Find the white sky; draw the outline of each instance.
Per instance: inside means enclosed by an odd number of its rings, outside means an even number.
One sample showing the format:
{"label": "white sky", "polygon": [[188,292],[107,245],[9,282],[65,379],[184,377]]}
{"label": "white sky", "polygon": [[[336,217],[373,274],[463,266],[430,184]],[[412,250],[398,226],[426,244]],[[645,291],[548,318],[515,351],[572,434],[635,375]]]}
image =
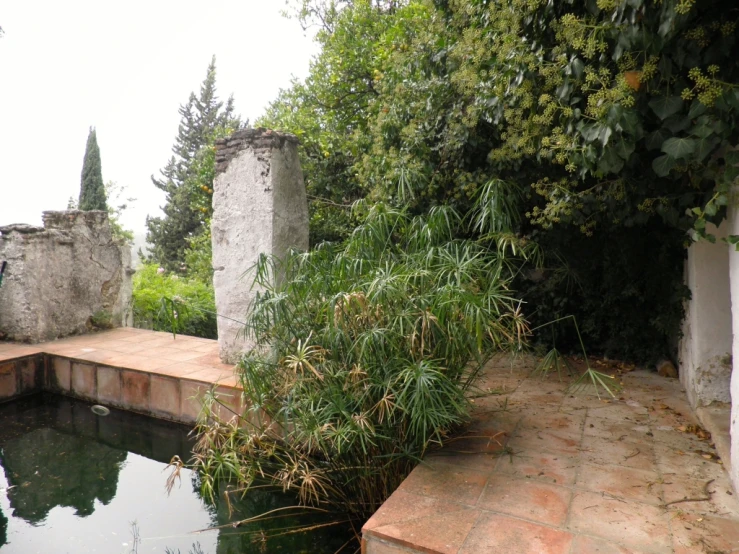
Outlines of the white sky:
{"label": "white sky", "polygon": [[95,126],[101,153],[103,178],[127,187],[126,194],[138,199],[124,216],[123,224],[139,233],[144,231],[146,213],[156,215],[165,198],[149,179],[168,161],[179,122],[178,106],[186,101],[191,91],[198,91],[213,53],[217,58],[217,88],[221,100],[234,93],[236,112],[253,122],[293,76],[305,78],[310,58],[318,49],[296,20],[283,18],[284,0],[129,0],[123,3],[106,0],[0,0],[0,26],[6,32],[0,40],[0,224],[21,223],[40,224],[42,210],[64,210],[71,195],[77,198],[88,127]]}

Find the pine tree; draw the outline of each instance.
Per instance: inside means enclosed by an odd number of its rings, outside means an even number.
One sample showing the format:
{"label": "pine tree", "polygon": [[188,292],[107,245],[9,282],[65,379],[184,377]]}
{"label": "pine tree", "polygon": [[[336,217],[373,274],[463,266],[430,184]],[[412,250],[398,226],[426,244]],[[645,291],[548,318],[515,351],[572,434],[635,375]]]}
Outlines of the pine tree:
{"label": "pine tree", "polygon": [[221,128],[237,128],[240,120],[234,116],[233,97],[229,98],[225,104],[219,101],[216,92],[216,67],[214,56],[208,67],[206,77],[200,88],[199,95],[191,93],[186,104],[180,106],[179,113],[181,117],[177,136],[172,149],[173,155],[161,172],[162,178],[152,177],[153,184],[166,193],[166,203],[162,208],[165,217],[147,218],[147,240],[153,247],[151,257],[161,265],[170,269],[177,269],[184,263],[188,240],[202,231],[202,216],[191,204],[192,191],[187,182],[197,177],[196,157],[201,149],[212,143],[215,131]]}
{"label": "pine tree", "polygon": [[81,177],[81,182],[78,209],[85,211],[98,210],[107,211],[106,195],[102,176],[101,167],[100,151],[97,142],[95,129],[91,127],[88,135]]}

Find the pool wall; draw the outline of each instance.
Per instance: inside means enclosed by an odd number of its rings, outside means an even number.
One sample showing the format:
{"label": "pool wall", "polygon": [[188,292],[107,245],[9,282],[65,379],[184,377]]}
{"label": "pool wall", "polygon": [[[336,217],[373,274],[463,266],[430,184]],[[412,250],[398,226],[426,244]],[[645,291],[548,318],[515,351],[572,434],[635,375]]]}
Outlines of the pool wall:
{"label": "pool wall", "polygon": [[44,353],[0,361],[0,402],[8,401],[30,394],[47,391],[175,422],[192,425],[196,421],[201,408],[203,395],[213,387],[217,398],[224,406],[217,406],[223,415],[228,415],[229,409],[236,413],[241,412],[241,391],[236,388],[188,379],[184,377],[164,375],[145,371],[119,367]]}
{"label": "pool wall", "polygon": [[0,402],[16,398],[25,395],[39,392],[44,389],[45,377],[45,366],[46,362],[43,354],[38,354],[0,362]]}

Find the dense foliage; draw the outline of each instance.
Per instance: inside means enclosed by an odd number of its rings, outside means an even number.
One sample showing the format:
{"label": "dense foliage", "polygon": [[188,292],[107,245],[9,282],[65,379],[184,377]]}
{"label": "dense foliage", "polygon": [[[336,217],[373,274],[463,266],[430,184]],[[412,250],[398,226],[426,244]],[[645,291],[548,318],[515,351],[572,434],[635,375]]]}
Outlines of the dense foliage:
{"label": "dense foliage", "polygon": [[[654,219],[640,226],[621,227],[605,223],[590,237],[571,227],[556,226],[541,236],[540,245],[546,259],[555,262],[543,270],[524,271],[515,284],[517,290],[523,290],[529,309],[536,308],[536,313],[527,312],[529,319],[538,325],[569,314],[577,314],[578,327],[586,340],[588,351],[619,359],[637,360],[643,363],[653,363],[676,350],[683,314],[683,303],[688,293],[681,279],[684,261],[684,251],[680,246],[685,234]],[[565,348],[576,348],[579,344],[573,325],[561,324],[546,328],[537,340]]]}
{"label": "dense foliage", "polygon": [[240,372],[247,409],[241,418],[208,422],[224,410],[204,412],[195,457],[207,493],[217,491],[220,479],[233,478],[247,488],[263,477],[276,486],[297,493],[303,503],[340,511],[363,523],[400,483],[432,444],[442,444],[451,430],[465,421],[469,407],[465,392],[492,349],[520,348],[528,330],[509,287],[515,265],[501,252],[483,243],[455,238],[464,232],[460,217],[451,207],[435,208],[427,216],[415,216],[380,203],[359,206],[361,224],[343,246],[325,244],[309,253],[294,253],[283,260],[264,258],[255,270],[255,281],[263,290],[248,317],[247,331],[259,346],[242,361]]}
{"label": "dense foliage", "polygon": [[162,178],[151,177],[155,186],[166,193],[166,204],[162,207],[165,217],[147,217],[147,240],[152,246],[150,259],[170,270],[184,270],[189,242],[207,229],[211,210],[210,196],[212,192],[214,159],[213,142],[219,136],[239,127],[241,121],[234,115],[233,99],[229,98],[225,104],[218,100],[216,92],[216,78],[215,57],[207,68],[206,78],[201,85],[199,94],[191,93],[187,102],[179,107],[181,118],[177,136],[172,149],[173,155],[161,172]]}
{"label": "dense foliage", "polygon": [[168,272],[154,264],[146,263],[138,268],[133,279],[133,314],[135,327],[171,332],[207,338],[217,338],[217,331],[213,289],[211,283],[185,277]]}
{"label": "dense foliage", "polygon": [[90,128],[88,135],[81,176],[81,182],[78,204],[78,209],[85,211],[98,210],[107,211],[106,194],[102,175],[101,166],[100,151],[97,142],[95,128]]}
{"label": "dense foliage", "polygon": [[[301,1],[297,13],[306,24],[320,24],[318,39],[322,47],[308,79],[283,92],[263,120],[266,124],[294,132],[303,138],[303,159],[312,206],[313,243],[347,233],[352,225],[343,204],[361,196],[409,205],[419,214],[436,205],[451,205],[465,214],[493,178],[509,183],[506,200],[518,206],[509,230],[518,241],[540,241],[544,247],[545,278],[575,269],[579,287],[567,288],[567,281],[550,280],[547,292],[566,301],[568,312],[593,322],[584,331],[590,348],[645,361],[663,354],[682,318],[680,258],[689,237],[703,236],[706,222],[723,217],[729,189],[737,175],[737,111],[739,107],[736,8],[729,0],[566,0],[472,0],[377,2],[367,1],[323,2]],[[541,283],[518,282],[537,322],[565,315],[553,302],[542,302]],[[602,275],[644,275],[629,287],[602,287]],[[665,286],[649,309],[637,309],[631,299],[648,296],[658,281]],[[602,336],[611,321],[625,328],[649,330],[643,335]],[[646,263],[640,252],[662,250],[668,263]],[[583,256],[601,270],[592,272],[583,265]],[[605,297],[601,303],[589,299],[597,289]],[[612,246],[622,254],[607,255]]]}

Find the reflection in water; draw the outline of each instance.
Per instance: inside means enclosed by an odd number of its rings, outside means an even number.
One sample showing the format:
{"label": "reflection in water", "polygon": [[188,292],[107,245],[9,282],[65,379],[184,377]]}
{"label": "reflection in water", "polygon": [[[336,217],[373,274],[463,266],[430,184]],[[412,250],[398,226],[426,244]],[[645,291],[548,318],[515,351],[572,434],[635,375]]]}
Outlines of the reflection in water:
{"label": "reflection in water", "polygon": [[[224,501],[210,507],[200,498],[197,474],[182,470],[182,481],[168,497],[165,490],[167,475],[165,465],[175,454],[187,460],[191,445],[187,427],[115,410],[107,417],[94,416],[88,403],[50,395],[38,396],[0,405],[0,554],[26,554],[55,552],[115,554],[150,553],[236,554],[272,552],[299,553],[334,553],[348,539],[342,526],[326,527],[312,533],[292,533],[294,529],[308,525],[325,525],[326,521],[311,515],[294,516],[282,511],[276,519],[234,527],[228,524],[295,503],[291,498],[257,489],[232,504],[232,514]],[[139,541],[134,541],[132,521],[136,523]],[[224,529],[193,532],[226,524]],[[260,538],[280,534],[264,543]]]}
{"label": "reflection in water", "polygon": [[41,428],[11,440],[4,444],[0,460],[11,488],[8,493],[13,515],[33,524],[43,521],[54,506],[67,506],[75,509],[75,515],[83,517],[93,513],[96,499],[106,506],[114,497],[117,489],[120,466],[127,456],[127,452],[114,449],[88,438],[70,435],[48,428]]}

